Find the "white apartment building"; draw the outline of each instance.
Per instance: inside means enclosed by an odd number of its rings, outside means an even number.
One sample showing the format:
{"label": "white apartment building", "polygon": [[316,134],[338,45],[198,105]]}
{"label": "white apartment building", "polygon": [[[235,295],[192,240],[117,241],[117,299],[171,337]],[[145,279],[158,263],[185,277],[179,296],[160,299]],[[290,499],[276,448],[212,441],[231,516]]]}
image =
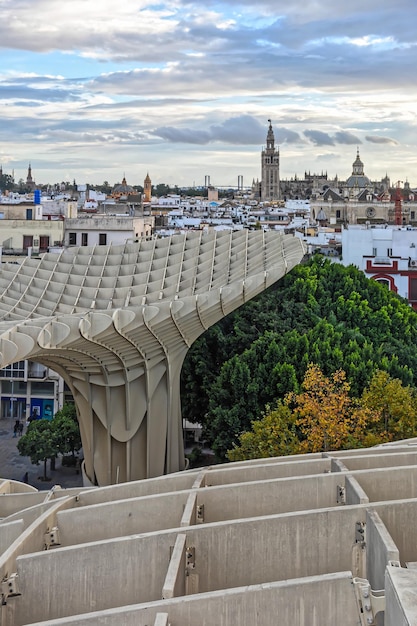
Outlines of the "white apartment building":
{"label": "white apartment building", "polygon": [[65,220],[64,247],[77,246],[92,246],[96,245],[121,244],[141,238],[151,236],[153,231],[154,218],[150,216],[133,217],[128,215],[91,214],[80,214],[75,218],[69,218]]}
{"label": "white apartment building", "polygon": [[379,226],[357,226],[342,228],[342,262],[344,266],[354,265],[363,271],[368,277],[384,284],[392,291],[407,299],[412,307],[417,309],[417,228],[409,227],[400,227],[383,225]]}

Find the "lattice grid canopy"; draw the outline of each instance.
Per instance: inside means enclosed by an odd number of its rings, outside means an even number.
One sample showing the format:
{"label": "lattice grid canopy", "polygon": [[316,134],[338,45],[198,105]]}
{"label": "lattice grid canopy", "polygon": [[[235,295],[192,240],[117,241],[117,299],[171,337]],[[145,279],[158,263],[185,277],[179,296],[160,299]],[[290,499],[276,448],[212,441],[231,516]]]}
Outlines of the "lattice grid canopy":
{"label": "lattice grid canopy", "polygon": [[20,265],[2,264],[0,274],[0,366],[4,367],[19,360],[30,359],[44,364],[63,376],[74,396],[82,435],[86,477],[94,484],[103,485],[156,476],[185,468],[180,403],[180,374],[183,361],[189,347],[206,329],[274,283],[301,261],[306,250],[300,238],[275,232],[246,231],[194,232],[122,245],[72,248],[57,254],[47,253],[41,259],[28,258]]}

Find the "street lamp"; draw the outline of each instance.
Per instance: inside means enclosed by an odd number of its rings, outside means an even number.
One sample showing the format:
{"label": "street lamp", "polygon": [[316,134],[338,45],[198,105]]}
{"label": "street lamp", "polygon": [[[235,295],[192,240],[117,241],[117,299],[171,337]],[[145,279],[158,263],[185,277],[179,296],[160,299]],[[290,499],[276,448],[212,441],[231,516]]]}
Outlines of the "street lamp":
{"label": "street lamp", "polygon": [[14,396],[14,380],[15,379],[11,378],[11,389],[10,408],[10,412],[11,420],[13,420],[14,414],[14,409],[13,411],[14,405],[14,403],[13,405],[15,399]]}

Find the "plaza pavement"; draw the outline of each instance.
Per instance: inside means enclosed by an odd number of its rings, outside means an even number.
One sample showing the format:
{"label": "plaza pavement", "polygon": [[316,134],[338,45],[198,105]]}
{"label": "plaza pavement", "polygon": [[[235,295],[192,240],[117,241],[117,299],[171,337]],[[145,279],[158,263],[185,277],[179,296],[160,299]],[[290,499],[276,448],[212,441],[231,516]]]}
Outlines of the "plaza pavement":
{"label": "plaza pavement", "polygon": [[47,477],[51,479],[48,481],[42,481],[43,473],[43,462],[39,465],[35,465],[31,463],[30,458],[21,456],[17,448],[18,437],[14,437],[13,428],[15,422],[3,417],[0,421],[0,479],[11,479],[23,482],[25,477],[25,473],[28,472],[28,483],[39,490],[49,490],[55,485],[59,485],[64,488],[82,486],[82,478],[81,473],[78,473],[74,467],[62,467],[60,457],[56,461],[56,470],[51,472],[49,460],[47,464]]}

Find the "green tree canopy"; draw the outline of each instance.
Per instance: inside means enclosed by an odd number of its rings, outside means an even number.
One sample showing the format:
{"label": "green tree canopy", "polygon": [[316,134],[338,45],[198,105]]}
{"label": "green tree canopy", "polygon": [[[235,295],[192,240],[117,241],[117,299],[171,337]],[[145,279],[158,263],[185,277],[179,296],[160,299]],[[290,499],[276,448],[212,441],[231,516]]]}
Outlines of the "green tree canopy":
{"label": "green tree canopy", "polygon": [[48,459],[55,457],[57,453],[57,448],[54,430],[52,425],[52,421],[47,419],[34,420],[28,425],[26,433],[18,440],[17,447],[21,455],[30,457],[32,463],[39,466],[40,462],[44,462],[44,480],[47,480],[46,464]]}
{"label": "green tree canopy", "polygon": [[48,459],[54,459],[60,454],[64,455],[71,453],[73,457],[77,451],[81,450],[81,440],[75,405],[71,403],[66,403],[54,416],[52,420],[44,419],[34,420],[28,425],[26,433],[19,440],[17,445],[20,455],[30,457],[32,463],[38,465],[42,460],[44,464],[44,480],[46,480],[46,464]]}
{"label": "green tree canopy", "polygon": [[56,446],[59,453],[63,455],[71,453],[74,458],[76,452],[80,450],[82,445],[81,438],[75,405],[71,403],[66,403],[55,415],[52,421],[52,426],[55,437]]}
{"label": "green tree canopy", "polygon": [[291,391],[298,392],[310,363],[315,363],[327,378],[342,369],[350,386],[350,395],[359,398],[377,371],[382,371],[411,389],[417,388],[417,314],[406,301],[376,282],[369,279],[354,266],[344,267],[317,254],[306,263],[298,266],[271,288],[212,327],[192,346],[185,361],[182,373],[182,406],[184,418],[203,424],[206,441],[214,447],[220,458],[238,441],[239,434],[249,429],[251,421],[262,416],[266,405],[275,406]]}
{"label": "green tree canopy", "polygon": [[295,420],[295,417],[287,405],[279,402],[277,407],[274,409],[267,408],[266,413],[261,419],[252,421],[251,430],[243,433],[239,437],[239,446],[235,444],[233,448],[227,452],[227,458],[231,461],[237,461],[250,459],[289,455],[299,452],[299,442]]}
{"label": "green tree canopy", "polygon": [[0,177],[0,191],[13,190],[15,186],[13,177],[11,175],[5,174],[3,173]]}

